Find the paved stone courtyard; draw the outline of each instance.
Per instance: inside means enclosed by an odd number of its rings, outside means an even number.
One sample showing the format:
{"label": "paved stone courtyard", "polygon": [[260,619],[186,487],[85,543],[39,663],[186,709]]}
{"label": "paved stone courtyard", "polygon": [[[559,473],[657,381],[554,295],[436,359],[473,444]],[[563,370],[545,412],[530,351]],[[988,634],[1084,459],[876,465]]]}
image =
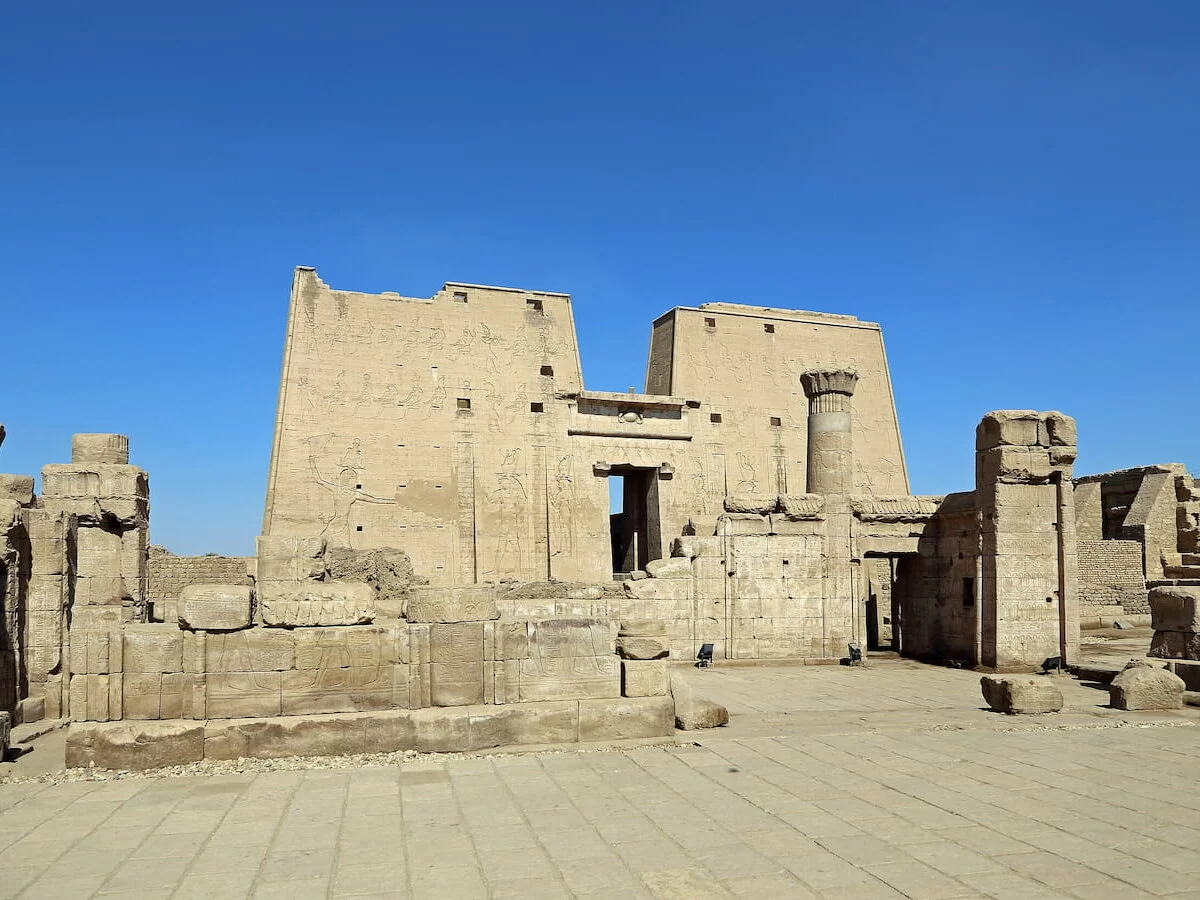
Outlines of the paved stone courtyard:
{"label": "paved stone courtyard", "polygon": [[729,728],[680,735],[682,745],[468,757],[423,757],[393,768],[308,769],[194,777],[0,784],[0,897],[311,897],[372,896],[449,897],[1012,897],[1200,897],[1200,795],[1192,775],[1199,732],[1196,711],[1152,714],[1108,711],[1105,692],[1062,678],[1067,710],[1053,717],[1004,717],[984,711],[975,674],[887,659],[866,670],[807,667],[726,668],[690,674],[698,692],[730,706]]}

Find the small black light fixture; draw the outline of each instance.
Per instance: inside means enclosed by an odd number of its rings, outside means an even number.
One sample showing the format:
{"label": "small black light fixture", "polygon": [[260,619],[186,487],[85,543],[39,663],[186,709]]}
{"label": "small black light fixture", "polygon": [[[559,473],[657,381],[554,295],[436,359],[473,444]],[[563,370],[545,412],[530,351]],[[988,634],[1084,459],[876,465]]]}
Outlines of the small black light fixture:
{"label": "small black light fixture", "polygon": [[697,659],[696,668],[706,668],[711,667],[713,659],[714,647],[714,643],[704,643],[701,647],[697,655]]}

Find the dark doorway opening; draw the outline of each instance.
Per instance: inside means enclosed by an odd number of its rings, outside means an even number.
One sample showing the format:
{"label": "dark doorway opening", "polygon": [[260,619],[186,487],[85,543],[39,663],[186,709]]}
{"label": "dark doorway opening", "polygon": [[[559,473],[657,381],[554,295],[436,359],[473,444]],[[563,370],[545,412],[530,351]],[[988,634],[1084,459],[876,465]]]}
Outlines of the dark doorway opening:
{"label": "dark doorway opening", "polygon": [[867,593],[866,591],[865,617],[867,648],[872,651],[897,651],[899,647],[899,607],[896,587],[898,558],[889,556],[868,556],[865,561]]}
{"label": "dark doorway opening", "polygon": [[[610,472],[610,504],[613,511],[610,515],[613,573],[626,573],[645,568],[648,562],[661,557],[661,532],[659,514],[657,469],[616,464]],[[619,496],[620,510],[615,511]]]}

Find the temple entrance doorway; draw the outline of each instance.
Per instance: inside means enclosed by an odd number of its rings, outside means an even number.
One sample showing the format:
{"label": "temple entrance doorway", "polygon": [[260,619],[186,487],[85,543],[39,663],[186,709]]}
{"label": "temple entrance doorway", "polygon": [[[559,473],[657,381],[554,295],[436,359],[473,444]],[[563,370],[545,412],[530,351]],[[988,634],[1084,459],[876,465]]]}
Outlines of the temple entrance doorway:
{"label": "temple entrance doorway", "polygon": [[648,562],[661,557],[661,533],[658,497],[658,469],[654,467],[641,467],[626,465],[613,465],[609,477],[610,501],[610,526],[613,572],[618,575],[645,568]]}

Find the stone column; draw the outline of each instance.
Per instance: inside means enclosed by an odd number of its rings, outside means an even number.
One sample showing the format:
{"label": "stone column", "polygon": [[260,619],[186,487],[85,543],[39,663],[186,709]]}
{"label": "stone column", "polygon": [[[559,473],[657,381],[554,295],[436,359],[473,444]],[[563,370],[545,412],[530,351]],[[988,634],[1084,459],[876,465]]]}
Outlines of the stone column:
{"label": "stone column", "polygon": [[851,369],[808,371],[800,376],[802,385],[809,402],[807,470],[807,492],[823,494],[850,494],[853,488],[854,467],[853,462],[851,401],[859,376]]}

